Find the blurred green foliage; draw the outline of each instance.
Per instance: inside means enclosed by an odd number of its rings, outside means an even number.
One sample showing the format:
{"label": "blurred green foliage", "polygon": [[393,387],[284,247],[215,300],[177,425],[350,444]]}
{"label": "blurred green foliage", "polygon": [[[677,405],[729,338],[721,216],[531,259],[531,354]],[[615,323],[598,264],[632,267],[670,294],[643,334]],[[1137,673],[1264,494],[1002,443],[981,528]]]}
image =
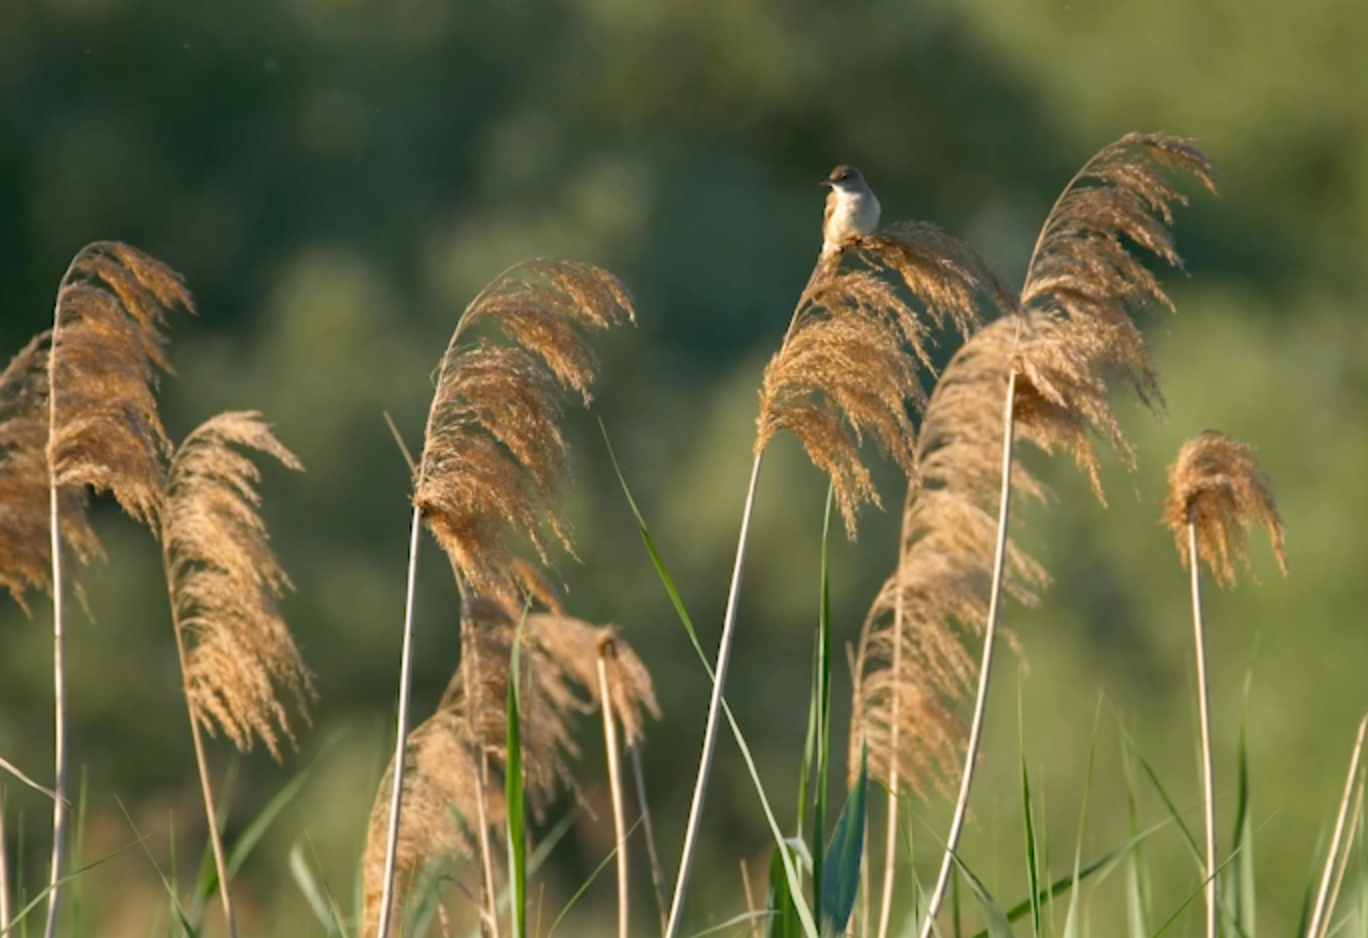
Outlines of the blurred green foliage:
{"label": "blurred green foliage", "polygon": [[[1089,154],[1129,129],[1195,136],[1222,168],[1224,199],[1197,198],[1176,226],[1191,278],[1170,277],[1180,314],[1147,323],[1170,407],[1166,423],[1126,411],[1142,463],[1133,481],[1112,464],[1105,510],[1070,465],[1044,466],[1057,498],[1023,530],[1057,578],[1038,610],[1007,610],[1030,665],[1001,672],[964,856],[1005,904],[1024,896],[1014,697],[1023,681],[1030,766],[1055,877],[1068,865],[1097,696],[1122,715],[1185,808],[1199,804],[1185,579],[1157,518],[1166,465],[1183,439],[1210,425],[1259,447],[1287,520],[1292,575],[1284,582],[1263,547],[1238,590],[1210,593],[1219,792],[1231,813],[1243,674],[1253,667],[1249,743],[1261,923],[1269,934],[1291,930],[1317,836],[1327,823],[1365,691],[1368,519],[1368,263],[1368,10],[1360,0],[1113,0],[851,0],[574,0],[558,4],[503,0],[4,0],[0,17],[0,335],[11,352],[48,322],[55,285],[72,253],[97,237],[130,240],[184,272],[201,305],[199,318],[176,322],[163,412],[175,436],[220,408],[261,408],[309,468],[302,478],[268,469],[265,512],[298,591],[285,605],[323,694],[300,759],[337,728],[346,731],[243,874],[238,904],[249,933],[300,934],[317,927],[286,869],[291,845],[303,836],[345,910],[388,731],[396,678],[406,526],[407,473],[380,416],[387,409],[417,446],[437,360],[463,303],[507,264],[532,254],[574,257],[607,265],[637,294],[641,327],[610,340],[597,402],[643,510],[700,626],[718,622],[744,488],[759,378],[819,244],[820,178],[838,160],[862,166],[891,218],[929,218],[980,246],[1014,278],[1056,192]],[[163,857],[174,837],[187,871],[203,841],[189,743],[154,543],[104,505],[96,520],[112,558],[86,575],[94,621],[75,620],[70,634],[74,753],[90,774],[89,855],[132,838],[112,799],[123,799]],[[590,417],[573,414],[576,472],[571,508],[581,562],[558,559],[574,615],[617,623],[655,672],[666,716],[644,750],[667,866],[680,836],[707,689],[638,539]],[[823,482],[791,441],[780,441],[762,487],[730,695],[780,805],[793,804],[816,616]],[[0,751],[41,778],[50,757],[50,650],[43,604],[30,622],[7,603],[0,622]],[[741,911],[738,858],[763,877],[769,844],[742,766],[724,740],[693,907],[700,928]],[[851,641],[892,556],[902,483],[886,465],[879,476],[888,514],[867,514],[857,545],[836,544],[831,564],[836,643]],[[147,935],[166,903],[136,850],[90,874],[82,920],[99,935]],[[419,605],[416,710],[429,712],[456,661],[456,595],[438,552],[426,554]],[[543,879],[545,919],[611,845],[601,762],[586,726],[583,815]],[[1116,736],[1103,732],[1084,853],[1100,853],[1130,836]],[[1197,887],[1181,841],[1169,831],[1149,841],[1157,922]],[[229,822],[239,830],[294,770],[256,754],[245,759]],[[21,809],[29,862],[46,851],[44,804],[8,787],[12,850]],[[611,913],[606,879],[570,917],[562,934],[597,934]],[[1125,914],[1120,877],[1101,885],[1090,911],[1103,934]],[[838,737],[848,710],[848,675],[837,669],[833,709]],[[917,817],[943,832],[946,806],[933,801]],[[636,909],[651,920],[644,874]]]}

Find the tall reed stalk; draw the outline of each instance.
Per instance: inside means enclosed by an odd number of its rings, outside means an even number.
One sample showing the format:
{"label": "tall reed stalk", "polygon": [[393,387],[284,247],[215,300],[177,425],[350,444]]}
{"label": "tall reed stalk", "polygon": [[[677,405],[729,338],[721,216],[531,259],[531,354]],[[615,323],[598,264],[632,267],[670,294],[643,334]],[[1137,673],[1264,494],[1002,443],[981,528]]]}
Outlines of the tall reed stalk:
{"label": "tall reed stalk", "polygon": [[[376,923],[378,938],[387,938],[397,902],[396,888],[410,723],[409,713],[417,565],[421,530],[426,524],[448,555],[463,589],[521,608],[523,595],[547,595],[536,568],[516,556],[509,541],[526,536],[545,563],[548,535],[570,548],[567,526],[559,513],[560,482],[568,467],[568,446],[557,422],[561,412],[560,392],[576,391],[588,404],[597,364],[583,334],[602,330],[634,316],[629,295],[613,275],[585,263],[539,260],[514,265],[489,283],[463,311],[439,367],[436,391],[427,417],[422,454],[415,473],[398,696],[399,700],[389,808]],[[509,341],[503,344],[475,334],[478,326],[492,323]],[[492,871],[485,860],[486,894],[492,893]],[[482,766],[479,801],[483,810],[486,794]],[[481,853],[487,857],[486,832],[481,824]]]}
{"label": "tall reed stalk", "polygon": [[978,685],[966,748],[965,763],[946,841],[945,854],[929,899],[920,938],[929,938],[950,879],[967,810],[986,713],[1007,549],[1011,496],[1011,475],[1015,424],[1014,420],[1017,374],[1009,373],[1004,406],[1001,474],[1001,487],[988,610],[984,633]]}
{"label": "tall reed stalk", "polygon": [[617,730],[614,718],[613,695],[609,683],[607,658],[613,654],[612,641],[601,642],[597,665],[606,757],[609,777],[615,835],[618,902],[618,938],[629,938],[629,877],[628,850]]}
{"label": "tall reed stalk", "polygon": [[[1217,938],[1218,925],[1217,874],[1218,868],[1217,849],[1215,790],[1211,733],[1210,683],[1207,665],[1205,629],[1203,622],[1199,565],[1193,562],[1190,566],[1191,580],[1191,596],[1197,683],[1205,833],[1204,899],[1206,906],[1205,925],[1207,938]],[[1197,556],[1197,526],[1195,512],[1190,507],[1188,520],[1189,556]]]}
{"label": "tall reed stalk", "polygon": [[[977,292],[998,282],[989,265],[963,243],[924,223],[898,223],[844,245],[841,251],[820,256],[794,309],[781,346],[765,369],[753,458],[721,633],[702,748],[665,937],[678,938],[712,766],[735,629],[743,569],[764,452],[779,430],[795,433],[813,463],[828,474],[849,538],[856,536],[856,512],[863,503],[881,504],[869,473],[860,458],[857,441],[867,432],[883,451],[911,472],[913,429],[908,411],[925,403],[925,392],[917,377],[917,368],[930,363],[925,347],[928,327],[898,289],[900,283],[936,326],[951,322],[964,333],[977,318]],[[842,269],[847,257],[856,260],[856,269]]]}
{"label": "tall reed stalk", "polygon": [[[1350,761],[1345,784],[1324,868],[1305,938],[1318,938],[1328,927],[1329,917],[1333,908],[1332,893],[1332,882],[1335,878],[1335,869],[1346,832],[1346,824],[1355,787],[1359,779],[1359,768],[1368,728],[1368,714],[1360,721]],[[1341,867],[1347,863],[1347,849]]]}
{"label": "tall reed stalk", "polygon": [[1213,755],[1210,726],[1210,683],[1206,659],[1206,641],[1200,585],[1200,562],[1204,560],[1219,584],[1234,586],[1236,560],[1248,565],[1247,534],[1256,523],[1266,528],[1281,571],[1287,574],[1283,528],[1267,478],[1249,446],[1236,442],[1221,432],[1209,430],[1186,442],[1169,470],[1169,491],[1162,519],[1173,535],[1178,553],[1190,571],[1202,759],[1204,813],[1206,829],[1204,887],[1207,938],[1218,938],[1219,904],[1216,876],[1219,866],[1215,828],[1216,816]]}

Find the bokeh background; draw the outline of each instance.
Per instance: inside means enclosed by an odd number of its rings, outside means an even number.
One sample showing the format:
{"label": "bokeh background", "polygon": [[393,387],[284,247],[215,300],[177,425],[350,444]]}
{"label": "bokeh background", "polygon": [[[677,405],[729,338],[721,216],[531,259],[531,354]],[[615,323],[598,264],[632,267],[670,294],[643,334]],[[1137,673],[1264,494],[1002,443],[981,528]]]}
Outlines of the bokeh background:
{"label": "bokeh background", "polygon": [[[1209,597],[1220,809],[1232,819],[1239,729],[1247,721],[1261,929],[1290,933],[1367,696],[1368,548],[1368,332],[1368,9],[1358,0],[1114,0],[1104,3],[1051,0],[572,0],[562,3],[474,0],[3,0],[0,12],[0,336],[10,353],[49,321],[54,288],[70,256],[90,239],[127,239],[182,270],[200,302],[199,318],[176,320],[163,411],[176,437],[221,408],[261,408],[309,468],[303,476],[267,469],[266,514],[298,591],[284,605],[322,692],[311,728],[285,766],[213,746],[215,769],[236,772],[229,825],[235,833],[308,763],[308,781],[240,875],[244,934],[322,934],[288,870],[296,846],[349,910],[369,802],[383,766],[395,696],[407,523],[407,474],[381,418],[386,409],[417,445],[439,355],[465,301],[511,261],[538,254],[604,263],[636,293],[641,325],[609,340],[594,415],[572,414],[575,472],[570,504],[581,560],[557,559],[575,615],[617,623],[654,671],[665,713],[644,752],[669,873],[673,870],[706,704],[706,682],[640,544],[593,419],[604,419],[637,496],[708,645],[715,643],[750,455],[758,381],[818,246],[823,176],[835,162],[857,163],[881,194],[886,219],[929,218],[978,245],[1014,280],[1057,190],[1092,152],[1130,129],[1194,136],[1221,168],[1223,199],[1198,194],[1176,223],[1188,273],[1165,276],[1180,310],[1145,323],[1170,406],[1163,423],[1122,405],[1142,461],[1133,479],[1110,461],[1103,509],[1067,460],[1038,463],[1056,495],[1021,531],[1057,579],[1038,609],[1006,611],[1026,656],[1002,666],[964,854],[1006,905],[1023,897],[1017,711],[1056,875],[1070,867],[1095,719],[1097,765],[1083,852],[1094,856],[1130,836],[1116,722],[1123,719],[1195,826],[1199,801],[1186,580],[1158,517],[1165,468],[1183,439],[1212,426],[1257,445],[1281,500],[1293,573],[1285,581],[1259,544],[1253,578]],[[105,504],[96,520],[112,559],[86,575],[93,620],[74,619],[70,641],[74,751],[86,792],[83,856],[97,858],[134,839],[123,805],[163,870],[193,875],[204,833],[155,544]],[[791,817],[806,712],[824,481],[786,439],[765,468],[730,694],[782,817]],[[42,779],[51,773],[48,605],[28,620],[6,599],[0,614],[0,752]],[[734,745],[724,738],[690,921],[701,929],[743,909],[739,860],[763,870],[768,836]],[[169,929],[167,900],[148,855],[134,848],[81,878],[84,934],[154,935]],[[832,563],[838,642],[851,641],[892,556],[903,481],[885,464],[877,476],[890,513],[867,512],[856,544],[836,543]],[[594,725],[584,726],[584,803],[533,895],[548,921],[606,854],[612,839]],[[435,549],[422,565],[415,708],[429,713],[457,660],[456,593]],[[1148,843],[1156,926],[1198,888],[1198,876],[1171,826]],[[43,873],[48,821],[43,801],[7,782],[8,843],[32,890]],[[608,876],[567,916],[560,935],[602,935],[612,917]],[[1113,875],[1087,901],[1098,935],[1122,928],[1122,878]],[[918,808],[923,865],[934,863],[947,807],[936,798]],[[653,922],[644,865],[636,879],[639,932]],[[844,738],[850,681],[842,668],[836,680],[837,734]],[[1196,934],[1200,915],[1185,916],[1177,933]],[[1164,816],[1146,793],[1144,822]]]}

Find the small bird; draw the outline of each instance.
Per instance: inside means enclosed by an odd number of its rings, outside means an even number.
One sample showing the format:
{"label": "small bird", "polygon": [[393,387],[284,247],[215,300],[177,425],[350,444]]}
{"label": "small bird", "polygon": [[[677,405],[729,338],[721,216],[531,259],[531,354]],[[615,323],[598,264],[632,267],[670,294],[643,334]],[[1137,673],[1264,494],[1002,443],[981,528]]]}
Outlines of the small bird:
{"label": "small bird", "polygon": [[820,185],[830,188],[826,201],[823,225],[822,257],[833,255],[853,240],[872,234],[877,227],[880,215],[880,202],[858,169],[847,165],[838,165]]}

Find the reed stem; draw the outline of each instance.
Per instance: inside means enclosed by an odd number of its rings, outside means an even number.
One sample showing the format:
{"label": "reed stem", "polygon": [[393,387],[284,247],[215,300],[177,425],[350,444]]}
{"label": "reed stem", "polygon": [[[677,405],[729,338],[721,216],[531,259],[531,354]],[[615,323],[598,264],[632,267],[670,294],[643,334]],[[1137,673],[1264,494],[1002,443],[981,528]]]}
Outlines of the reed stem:
{"label": "reed stem", "polygon": [[1368,714],[1360,721],[1334,830],[1314,909],[1307,932],[1307,938],[1315,938],[1320,932],[1329,911],[1329,900],[1334,866],[1343,840],[1355,783],[1359,774],[1359,768],[1368,727]]}
{"label": "reed stem", "polygon": [[985,717],[1005,565],[1010,509],[1011,481],[1014,435],[1014,407],[1017,375],[1014,371],[1009,373],[1003,417],[1004,422],[1001,489],[998,524],[990,598],[985,631],[979,681],[961,783],[946,844],[946,851],[935,886],[928,903],[920,938],[930,938],[956,859],[955,854],[965,819]]}
{"label": "reed stem", "polygon": [[1202,758],[1206,861],[1204,891],[1206,906],[1206,938],[1217,938],[1218,931],[1216,813],[1212,747],[1210,725],[1210,690],[1205,647],[1205,633],[1201,603],[1199,559],[1195,517],[1190,507],[1188,522],[1189,548],[1189,564],[1191,572],[1191,586]]}
{"label": "reed stem", "polygon": [[682,922],[682,910],[687,895],[692,865],[695,857],[702,815],[715,748],[725,682],[731,654],[745,555],[763,458],[763,450],[755,455],[744,507],[733,571],[728,595],[699,767],[683,844],[680,866],[664,938],[677,938]]}
{"label": "reed stem", "polygon": [[68,754],[67,750],[63,588],[59,494],[54,446],[57,412],[56,358],[58,353],[61,320],[60,307],[55,314],[48,364],[49,433],[47,451],[49,478],[50,514],[49,519],[53,606],[53,639],[55,772],[53,808],[53,828],[49,883],[48,909],[44,938],[55,938],[65,855],[67,811],[66,791]]}
{"label": "reed stem", "polygon": [[376,938],[387,938],[393,912],[395,876],[400,828],[403,786],[406,763],[406,751],[410,717],[409,706],[412,672],[412,644],[418,556],[422,523],[420,508],[415,507],[412,515],[401,659],[396,745],[393,765],[390,822],[387,834],[387,844],[379,925]]}
{"label": "reed stem", "polygon": [[3,781],[0,781],[0,935],[9,932],[12,916],[10,901],[10,891],[8,858],[6,844],[4,801],[3,797],[4,791]]}
{"label": "reed stem", "polygon": [[[902,531],[900,537],[894,604],[894,643],[892,663],[890,737],[889,753],[890,758],[884,870],[879,923],[877,938],[886,938],[889,934],[896,867],[897,837],[900,804],[898,796],[899,786],[898,759],[900,722],[899,711],[902,663],[904,612],[903,570],[906,562],[907,532]],[[909,483],[908,501],[913,497],[913,483]]]}
{"label": "reed stem", "polygon": [[189,658],[175,597],[174,586],[171,577],[172,568],[169,553],[169,538],[163,536],[163,562],[167,580],[168,597],[171,601],[171,613],[185,697],[202,796],[204,803],[211,847],[219,883],[219,890],[229,937],[237,938],[235,918],[229,887],[229,875],[218,825],[216,808],[201,729],[191,702],[188,680]]}
{"label": "reed stem", "polygon": [[656,847],[651,813],[648,804],[639,743],[633,741],[629,746],[641,819],[647,850],[653,888],[656,897],[661,935],[665,932],[667,923],[666,914],[667,909],[664,894],[663,873]]}
{"label": "reed stem", "polygon": [[616,842],[616,862],[618,897],[618,938],[629,938],[629,875],[627,848],[627,838],[620,768],[620,756],[611,695],[607,672],[607,658],[615,653],[610,640],[600,644],[597,666],[604,731],[606,755],[610,786]]}

